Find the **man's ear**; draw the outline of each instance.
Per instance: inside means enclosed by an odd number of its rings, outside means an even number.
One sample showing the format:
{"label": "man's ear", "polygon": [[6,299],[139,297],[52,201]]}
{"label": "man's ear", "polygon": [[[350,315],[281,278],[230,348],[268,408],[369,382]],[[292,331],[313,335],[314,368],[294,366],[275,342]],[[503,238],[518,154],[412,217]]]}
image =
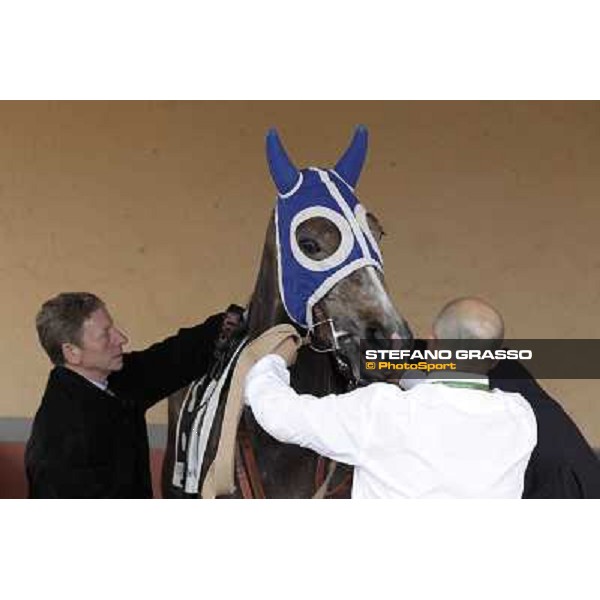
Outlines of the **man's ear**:
{"label": "man's ear", "polygon": [[61,347],[64,359],[66,364],[77,365],[81,364],[81,349],[77,345],[70,343],[63,343]]}

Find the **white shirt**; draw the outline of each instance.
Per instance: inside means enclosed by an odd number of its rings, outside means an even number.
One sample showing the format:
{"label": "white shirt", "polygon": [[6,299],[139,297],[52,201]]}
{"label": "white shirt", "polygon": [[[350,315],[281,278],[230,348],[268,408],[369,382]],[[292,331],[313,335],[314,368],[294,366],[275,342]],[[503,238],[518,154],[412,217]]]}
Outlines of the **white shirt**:
{"label": "white shirt", "polygon": [[95,380],[84,376],[82,376],[96,387],[105,392],[109,395],[114,397],[115,395],[108,387],[108,381],[101,381]]}
{"label": "white shirt", "polygon": [[279,441],[309,448],[320,454],[355,467],[352,491],[352,498],[520,498],[523,490],[525,469],[537,439],[536,421],[531,407],[519,393],[450,387],[430,378],[408,391],[387,383],[375,383],[345,394],[318,397],[297,394],[289,385],[289,373],[283,359],[277,355],[268,355],[256,363],[248,373],[245,388],[245,398],[259,424]]}

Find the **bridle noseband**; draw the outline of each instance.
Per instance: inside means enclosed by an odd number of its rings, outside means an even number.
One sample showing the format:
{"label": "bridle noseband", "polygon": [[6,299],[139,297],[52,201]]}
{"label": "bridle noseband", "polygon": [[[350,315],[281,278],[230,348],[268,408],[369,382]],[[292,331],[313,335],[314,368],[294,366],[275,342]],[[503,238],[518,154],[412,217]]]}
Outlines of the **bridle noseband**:
{"label": "bridle noseband", "polygon": [[[331,354],[337,370],[345,382],[346,391],[350,391],[354,389],[359,385],[359,381],[356,377],[351,366],[350,361],[343,351],[342,347],[339,340],[350,336],[350,334],[342,329],[335,328],[335,319],[329,317],[325,317],[324,311],[320,308],[315,307],[314,311],[316,316],[318,314],[320,320],[314,323],[308,328],[306,336],[306,344],[315,352],[324,354],[327,353]],[[320,327],[326,327],[328,335],[323,336],[318,333]]]}

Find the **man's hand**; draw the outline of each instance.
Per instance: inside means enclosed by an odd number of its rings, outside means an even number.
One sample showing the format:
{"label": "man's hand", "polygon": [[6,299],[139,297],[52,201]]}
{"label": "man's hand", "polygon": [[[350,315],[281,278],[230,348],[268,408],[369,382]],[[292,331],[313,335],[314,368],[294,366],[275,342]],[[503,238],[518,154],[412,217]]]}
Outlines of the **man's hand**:
{"label": "man's hand", "polygon": [[301,342],[294,337],[290,336],[281,342],[273,349],[273,353],[278,355],[282,357],[285,361],[287,366],[289,367],[294,364],[297,358],[297,353]]}

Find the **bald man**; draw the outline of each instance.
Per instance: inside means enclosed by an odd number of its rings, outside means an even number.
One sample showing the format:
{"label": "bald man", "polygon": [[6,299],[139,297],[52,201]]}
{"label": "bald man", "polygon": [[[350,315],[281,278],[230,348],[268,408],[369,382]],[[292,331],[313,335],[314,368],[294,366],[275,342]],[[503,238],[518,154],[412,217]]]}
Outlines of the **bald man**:
{"label": "bald man", "polygon": [[[429,336],[428,341],[416,339],[416,349],[423,351],[427,345],[432,350],[456,350],[476,348],[480,350],[496,350],[501,347],[504,337],[504,325],[503,318],[495,308],[483,299],[475,297],[464,297],[450,301],[444,306],[434,321]],[[498,362],[491,359],[479,360],[470,361],[466,360],[456,361],[459,369],[458,378],[464,378],[464,372],[481,374],[487,376],[488,371]],[[406,390],[411,388],[427,377],[426,373],[418,371],[408,371],[399,382],[401,387]]]}
{"label": "bald man", "polygon": [[[352,498],[521,498],[524,485],[524,474],[536,440],[536,423],[532,409],[520,394],[491,390],[485,371],[491,365],[466,363],[458,366],[468,371],[451,378],[428,377],[406,391],[391,383],[374,383],[345,394],[318,398],[308,395],[298,395],[290,386],[287,365],[293,363],[295,352],[294,345],[284,344],[278,353],[263,357],[250,371],[246,379],[245,398],[259,424],[271,435],[282,442],[298,444],[330,458],[354,466]],[[457,339],[476,339],[483,347],[496,348],[502,343],[503,327],[501,316],[488,304],[476,299],[463,299],[445,306],[432,326],[432,346],[447,347]]]}
{"label": "bald man", "polygon": [[[491,388],[520,393],[529,403],[536,417],[538,441],[526,469],[523,498],[548,499],[600,498],[600,461],[576,425],[560,405],[546,393],[522,364],[515,360],[505,359],[496,364],[491,360],[488,374]],[[476,298],[462,298],[450,302],[442,312],[443,319],[435,322],[429,346],[437,347],[440,338],[469,339],[485,336],[503,338],[504,325],[501,316],[485,302]],[[403,384],[407,387],[415,384],[417,377],[404,379]],[[426,342],[419,340],[416,347],[423,349]]]}

